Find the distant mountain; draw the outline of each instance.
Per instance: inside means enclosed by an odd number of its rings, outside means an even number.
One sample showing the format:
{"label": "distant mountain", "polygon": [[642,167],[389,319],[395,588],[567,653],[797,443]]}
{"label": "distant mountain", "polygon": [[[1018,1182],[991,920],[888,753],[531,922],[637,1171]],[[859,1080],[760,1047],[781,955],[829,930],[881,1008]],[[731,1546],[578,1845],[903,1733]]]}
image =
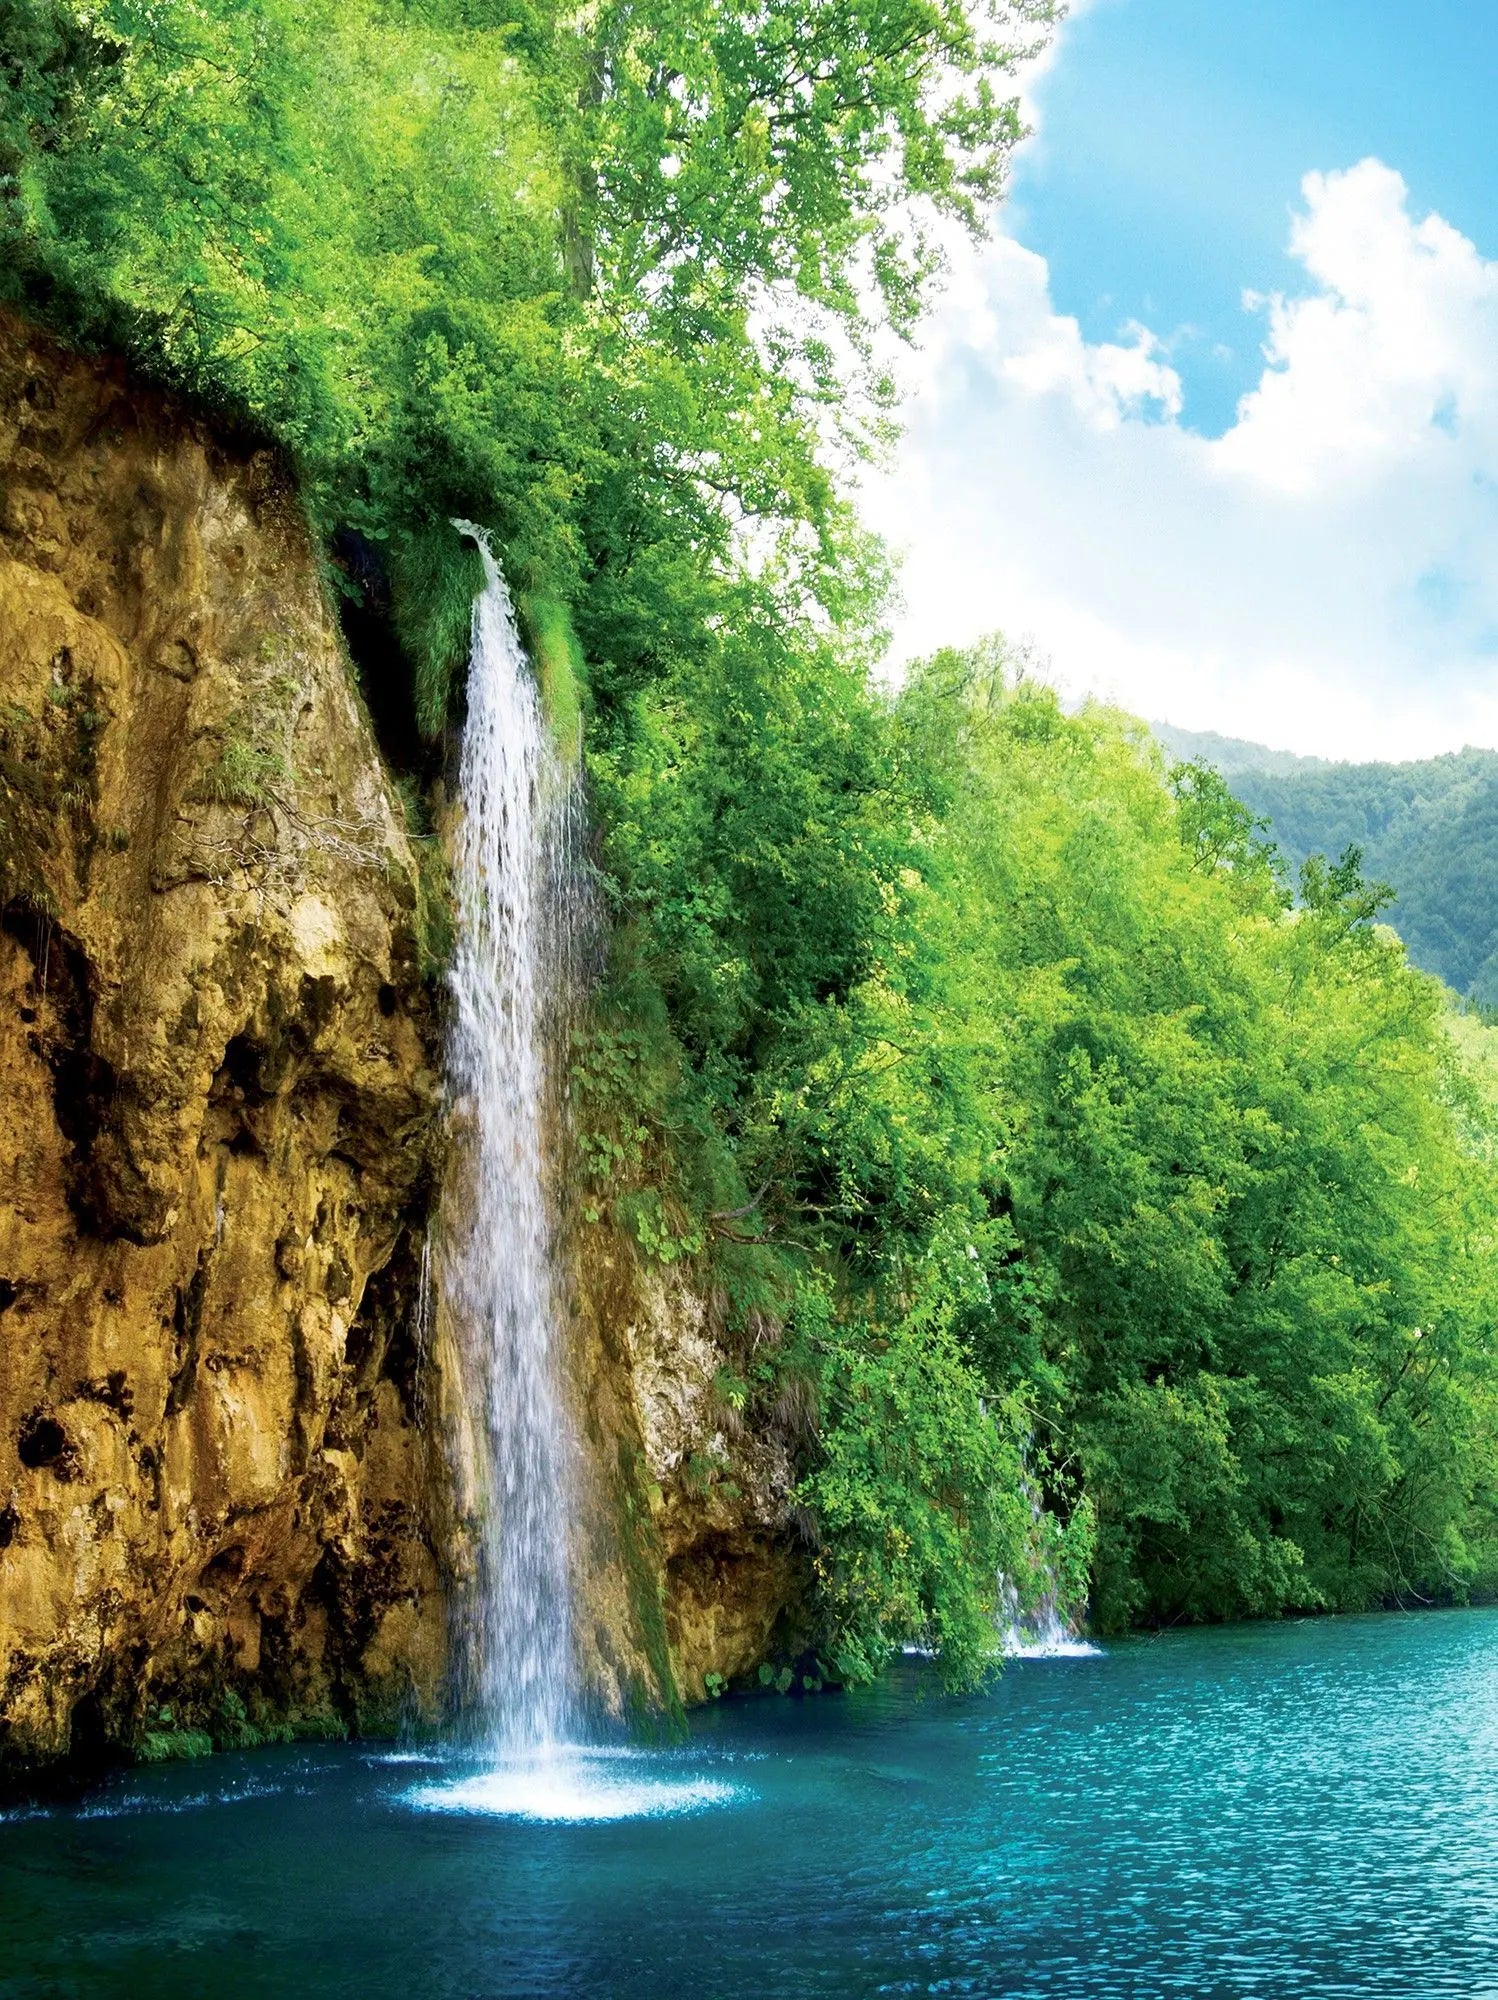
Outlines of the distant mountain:
{"label": "distant mountain", "polygon": [[1244,771],[1281,775],[1304,770],[1322,770],[1330,767],[1328,760],[1275,750],[1256,742],[1224,736],[1212,731],[1194,731],[1155,721],[1148,726],[1168,753],[1181,761],[1200,759],[1210,763],[1225,777]]}
{"label": "distant mountain", "polygon": [[1151,725],[1167,753],[1182,760],[1200,756],[1220,770],[1244,804],[1270,822],[1272,836],[1294,869],[1313,851],[1335,857],[1350,844],[1362,848],[1365,875],[1393,886],[1398,899],[1389,913],[1416,963],[1436,973],[1458,992],[1498,1006],[1498,752],[1473,748],[1420,762],[1351,764],[1297,757],[1238,739]]}

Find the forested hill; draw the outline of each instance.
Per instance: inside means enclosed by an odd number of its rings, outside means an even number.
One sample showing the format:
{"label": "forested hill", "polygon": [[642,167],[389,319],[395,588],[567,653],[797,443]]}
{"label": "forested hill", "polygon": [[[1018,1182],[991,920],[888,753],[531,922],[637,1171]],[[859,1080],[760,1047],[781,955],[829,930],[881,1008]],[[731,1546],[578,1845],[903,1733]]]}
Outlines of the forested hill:
{"label": "forested hill", "polygon": [[1281,776],[1294,773],[1335,768],[1328,760],[1273,749],[1257,742],[1225,736],[1214,731],[1194,731],[1159,722],[1151,724],[1152,732],[1172,756],[1183,761],[1202,760],[1212,764],[1223,776],[1232,777],[1241,772]]}
{"label": "forested hill", "polygon": [[1437,758],[1409,763],[1335,763],[1273,751],[1255,743],[1155,723],[1153,732],[1171,755],[1186,760],[1202,757],[1222,772],[1246,807],[1269,820],[1274,839],[1294,869],[1312,852],[1336,857],[1350,844],[1361,848],[1365,874],[1392,886],[1398,899],[1388,913],[1417,964],[1437,974],[1458,992],[1498,1005],[1498,752],[1470,747]]}

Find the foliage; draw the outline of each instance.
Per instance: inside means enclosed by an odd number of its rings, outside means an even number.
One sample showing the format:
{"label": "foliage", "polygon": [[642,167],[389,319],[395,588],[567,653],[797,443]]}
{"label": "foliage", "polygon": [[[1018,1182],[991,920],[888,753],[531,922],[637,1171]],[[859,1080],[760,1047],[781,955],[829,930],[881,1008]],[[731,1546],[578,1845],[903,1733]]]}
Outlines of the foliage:
{"label": "foliage", "polygon": [[[1032,1561],[1031,1517],[1021,1452],[1022,1412],[1012,1397],[994,1406],[953,1323],[956,1295],[981,1284],[955,1245],[904,1311],[875,1324],[851,1314],[834,1317],[820,1300],[802,1298],[800,1338],[817,1348],[828,1411],[817,1464],[804,1483],[801,1496],[817,1517],[823,1542],[814,1563],[833,1630],[831,1665],[844,1682],[872,1679],[893,1645],[917,1640],[935,1652],[950,1683],[972,1685],[996,1664],[992,1581],[1000,1572],[1027,1580]],[[806,1317],[822,1322],[814,1334],[804,1326]]]}
{"label": "foliage", "polygon": [[259,1692],[251,1694],[251,1706],[233,1687],[221,1687],[215,1692],[173,1707],[167,1704],[154,1709],[132,1748],[136,1759],[147,1764],[201,1758],[220,1750],[235,1750],[347,1735],[347,1725],[329,1709],[271,1711]]}
{"label": "foliage", "polygon": [[[1498,998],[1498,752],[1472,748],[1421,762],[1354,764],[1278,756],[1257,746],[1219,738],[1203,743],[1202,754],[1229,777],[1234,791],[1266,824],[1293,867],[1316,853],[1337,854],[1356,845],[1370,873],[1393,888],[1389,914],[1416,963],[1437,974],[1459,993],[1491,1006]],[[1186,734],[1157,728],[1156,733],[1173,745]]]}
{"label": "foliage", "polygon": [[[1384,897],[1361,880],[1354,855],[1333,867],[1309,860],[1292,915],[1251,821],[1229,796],[1178,770],[1167,789],[1127,729],[1102,712],[1067,722],[1044,695],[1019,696],[973,742],[986,783],[966,788],[957,820],[989,910],[1013,910],[947,952],[992,997],[1008,992],[1013,1058],[1000,1066],[1012,1224],[1044,1275],[1047,1345],[1067,1384],[1059,1415],[1100,1515],[1095,1607],[1106,1621],[1353,1604],[1464,1588],[1466,1507],[1491,1475],[1482,1433],[1492,1394],[1488,1347],[1494,1296],[1484,1267],[1494,1188],[1467,1146],[1439,992],[1375,923]],[[1219,831],[1204,838],[1203,803],[1214,805]]]}
{"label": "foliage", "polygon": [[[994,643],[927,662],[892,699],[874,681],[889,577],[839,491],[848,457],[876,445],[888,407],[884,336],[910,330],[928,293],[943,225],[980,225],[1019,130],[1009,79],[1053,10],[1042,0],[839,0],[810,11],[787,0],[603,0],[582,11],[509,0],[0,0],[0,281],[10,302],[134,361],[289,452],[331,561],[365,612],[386,592],[420,730],[436,738],[457,710],[476,566],[454,517],[494,533],[569,755],[582,737],[610,954],[570,1078],[584,1203],[712,1292],[733,1345],[717,1394],[735,1421],[776,1424],[799,1456],[799,1505],[821,1597],[803,1684],[868,1675],[900,1640],[928,1642],[958,1685],[991,1665],[999,1571],[1033,1597],[1047,1567],[1106,1624],[1460,1595],[1494,1577],[1493,1097],[1464,1078],[1436,986],[1409,968],[1352,848],[1393,876],[1418,939],[1418,873],[1378,849],[1383,822],[1294,846],[1285,806],[1197,761],[1167,771],[1140,726],[1100,708],[1069,716]],[[423,867],[417,918],[429,970],[444,956],[441,856],[416,792],[406,802]],[[1443,793],[1481,860],[1486,782],[1469,752]],[[1478,953],[1461,971],[1481,989],[1481,868],[1446,902]],[[210,786],[246,803],[275,776],[233,746]],[[226,1741],[260,1725],[231,1707],[199,1721]],[[1264,817],[1301,865],[1292,897]],[[1417,825],[1418,784],[1387,824]]]}
{"label": "foliage", "polygon": [[479,550],[469,538],[458,536],[446,520],[403,534],[391,556],[395,625],[406,654],[413,664],[413,693],[417,724],[428,737],[439,734],[467,664],[472,628],[474,599],[484,586]]}
{"label": "foliage", "polygon": [[886,391],[869,342],[885,321],[909,328],[936,266],[930,228],[943,217],[975,226],[1020,130],[1007,76],[1050,18],[1050,1],[843,0],[809,20],[787,3],[744,11],[728,0],[611,0],[581,11],[513,0],[0,0],[0,293],[79,337],[120,347],[155,375],[276,438],[293,454],[318,529],[356,534],[384,558],[427,732],[441,723],[462,657],[472,562],[447,524],[468,517],[493,531],[514,590],[576,607],[588,657],[637,682],[711,615],[738,574],[747,524],[783,605],[836,594],[837,503],[822,446],[839,423],[854,448],[872,438]]}
{"label": "foliage", "polygon": [[780,1349],[759,1364],[765,1408],[785,1381],[808,1383],[819,1411],[801,1496],[815,1525],[825,1661],[844,1676],[870,1672],[893,1640],[926,1635],[959,1683],[980,1672],[997,1568],[1037,1589],[1026,1480],[1076,1538],[1050,1554],[1072,1572],[1091,1559],[1094,1615],[1105,1625],[1459,1596],[1483,1583],[1492,1543],[1492,1113],[1455,1062],[1440,989],[1407,965],[1353,856],[1306,864],[1293,902],[1261,824],[1201,765],[1164,770],[1140,725],[1098,708],[1069,718],[994,645],[928,662],[890,704],[803,639],[796,651],[724,645],[642,694],[627,746],[593,756],[615,907],[614,1001],[654,1025],[660,1091],[637,1069],[628,1095],[640,1174],[671,1175],[684,1227],[698,1217],[710,1258],[759,1256],[764,1298],[789,1295]]}
{"label": "foliage", "polygon": [[135,1753],[140,1762],[150,1764],[195,1759],[212,1755],[216,1747],[212,1736],[208,1731],[164,1728],[146,1730],[141,1737]]}
{"label": "foliage", "polygon": [[268,804],[277,785],[286,783],[288,772],[284,757],[264,740],[257,726],[247,714],[237,713],[230,719],[213,761],[204,774],[199,790],[205,802],[254,808]]}
{"label": "foliage", "polygon": [[524,595],[517,607],[528,653],[535,670],[550,731],[560,759],[567,766],[575,765],[582,755],[583,691],[587,673],[575,629],[564,601],[537,592]]}

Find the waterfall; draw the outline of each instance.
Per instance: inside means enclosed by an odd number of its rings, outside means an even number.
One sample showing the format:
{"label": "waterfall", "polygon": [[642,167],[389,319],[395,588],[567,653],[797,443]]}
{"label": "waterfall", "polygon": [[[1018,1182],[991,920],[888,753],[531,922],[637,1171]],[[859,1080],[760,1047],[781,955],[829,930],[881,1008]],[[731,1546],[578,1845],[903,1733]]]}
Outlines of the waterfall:
{"label": "waterfall", "polygon": [[[554,1821],[592,1821],[697,1810],[740,1797],[741,1787],[607,1744],[582,1742],[574,1658],[569,1527],[575,1514],[572,1448],[558,1339],[561,1299],[545,1178],[549,1044],[555,1041],[574,986],[590,912],[573,852],[581,817],[580,781],[555,758],[500,566],[483,531],[460,521],[483,555],[484,587],[475,602],[453,861],[456,921],[447,1058],[453,1148],[435,1256],[437,1286],[460,1377],[453,1415],[454,1470],[479,1519],[475,1585],[453,1637],[468,1740],[449,1771],[446,1758],[430,1759],[436,1775],[406,1795],[416,1809]],[[431,1306],[424,1266],[418,1314]]]}
{"label": "waterfall", "polygon": [[998,1619],[1001,1652],[1005,1658],[1094,1657],[1102,1649],[1078,1634],[1060,1614],[1054,1581],[1048,1583],[1036,1605],[1026,1611],[1015,1583],[1001,1573],[999,1580]]}
{"label": "waterfall", "polygon": [[1062,1591],[1054,1557],[1058,1524],[1043,1508],[1039,1492],[1026,1474],[1023,1486],[1031,1512],[1030,1565],[1033,1574],[1044,1580],[1037,1598],[1028,1608],[1014,1579],[999,1572],[996,1619],[1000,1651],[1006,1659],[1078,1657],[1094,1657],[1102,1650],[1082,1636],[1061,1610]]}
{"label": "waterfall", "polygon": [[452,1004],[447,1054],[455,1159],[444,1214],[440,1256],[442,1291],[465,1379],[481,1513],[475,1599],[460,1636],[458,1663],[470,1726],[485,1749],[507,1758],[536,1757],[569,1740],[575,1718],[569,1547],[571,1467],[558,1346],[558,1289],[544,1171],[543,1128],[546,1101],[545,1014],[564,971],[565,896],[557,893],[569,811],[568,787],[550,748],[539,696],[519,635],[506,583],[484,531],[458,521],[479,546],[486,581],[474,604],[467,708],[458,781],[460,816],[454,851],[455,949],[449,980]]}

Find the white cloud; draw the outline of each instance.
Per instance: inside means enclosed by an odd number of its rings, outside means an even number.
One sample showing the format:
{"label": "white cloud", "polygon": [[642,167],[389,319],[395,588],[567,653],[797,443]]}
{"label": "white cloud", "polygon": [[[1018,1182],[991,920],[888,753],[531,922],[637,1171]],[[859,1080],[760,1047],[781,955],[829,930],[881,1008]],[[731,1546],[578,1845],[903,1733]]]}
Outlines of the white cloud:
{"label": "white cloud", "polygon": [[905,653],[999,628],[1033,637],[1071,689],[1100,688],[1140,711],[1333,754],[1412,755],[1498,737],[1498,268],[1440,217],[1415,218],[1401,177],[1371,159],[1342,173],[1307,175],[1290,245],[1308,278],[1304,296],[1244,300],[1265,318],[1264,372],[1221,439],[1191,432],[1180,380],[1157,336],[1136,325],[1115,342],[1087,343],[1076,321],[1053,310],[1045,261],[1007,236],[957,263],[948,299],[911,374],[911,428],[894,472],[869,494],[876,523],[907,549]]}
{"label": "white cloud", "polygon": [[1436,215],[1416,224],[1409,215],[1407,190],[1400,175],[1371,158],[1344,174],[1308,174],[1303,185],[1307,208],[1294,222],[1290,248],[1321,289],[1309,298],[1245,299],[1269,312],[1268,368],[1218,449],[1221,463],[1287,492],[1309,492],[1333,483],[1359,482],[1432,449],[1432,424],[1449,432],[1462,419],[1485,419],[1488,444],[1497,375],[1491,356],[1498,328],[1498,267],[1484,261],[1470,242]]}
{"label": "white cloud", "polygon": [[1149,330],[1136,324],[1128,327],[1129,344],[1084,343],[1075,319],[1052,317],[1046,323],[1045,336],[1004,362],[1005,375],[1031,393],[1063,390],[1100,429],[1114,429],[1125,417],[1145,414],[1152,403],[1163,416],[1177,417],[1182,409],[1181,380],[1167,363],[1156,358],[1160,343]]}
{"label": "white cloud", "polygon": [[1000,236],[980,259],[963,253],[964,245],[953,234],[946,245],[953,269],[941,312],[925,345],[903,362],[906,392],[918,416],[929,416],[961,389],[963,367],[973,358],[982,357],[995,373],[1033,396],[1060,394],[1099,429],[1113,429],[1126,417],[1150,412],[1175,417],[1182,409],[1181,384],[1155,335],[1137,323],[1129,326],[1123,343],[1086,343],[1076,320],[1053,313],[1046,260],[1010,238]]}

